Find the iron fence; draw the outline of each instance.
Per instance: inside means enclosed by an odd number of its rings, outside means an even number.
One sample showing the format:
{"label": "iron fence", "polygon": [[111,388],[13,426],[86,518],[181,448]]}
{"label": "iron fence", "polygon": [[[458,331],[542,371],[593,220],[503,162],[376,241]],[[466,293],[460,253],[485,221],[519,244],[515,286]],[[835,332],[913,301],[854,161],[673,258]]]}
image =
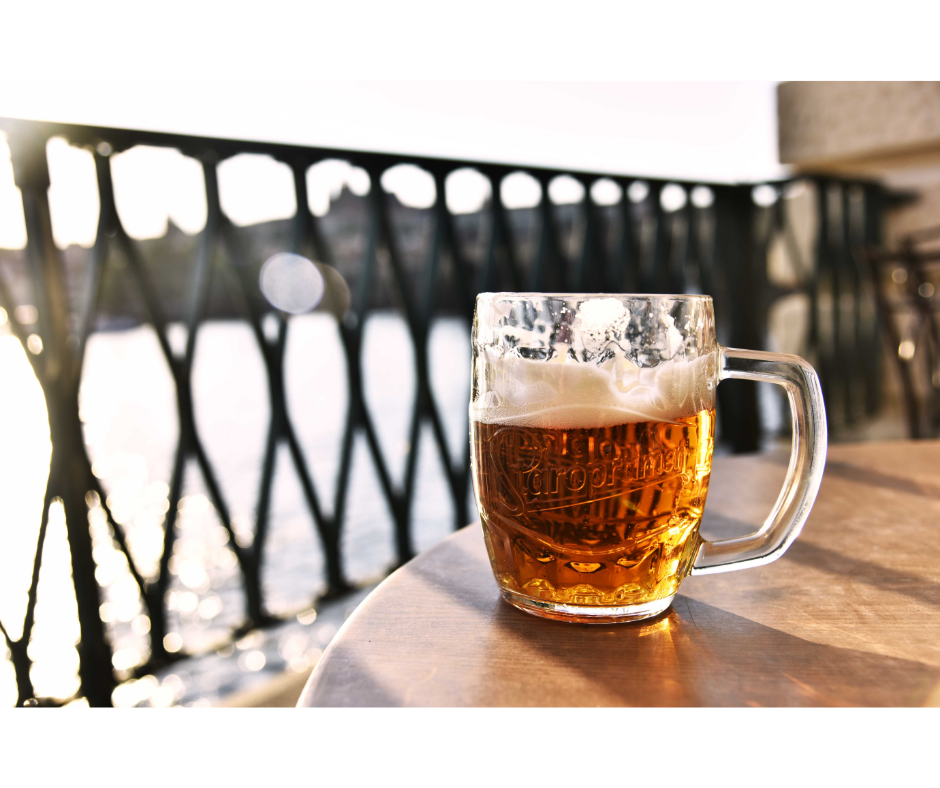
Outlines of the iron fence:
{"label": "iron fence", "polygon": [[911,439],[935,437],[940,433],[940,323],[937,318],[937,288],[940,283],[940,253],[937,242],[940,238],[940,228],[933,227],[911,233],[901,239],[897,248],[859,247],[853,251],[875,283],[875,295],[889,357],[893,360],[900,386],[908,434]]}
{"label": "iron fence", "polygon": [[[834,430],[877,411],[881,387],[877,321],[866,276],[854,266],[852,244],[878,242],[883,213],[892,198],[877,183],[816,178],[762,184],[709,184],[484,162],[239,141],[141,131],[2,119],[22,200],[28,239],[25,254],[28,288],[10,286],[10,267],[0,268],[0,301],[46,395],[53,449],[23,630],[18,640],[2,629],[16,673],[20,705],[34,698],[27,649],[33,627],[42,550],[52,501],[60,499],[64,508],[80,627],[80,694],[95,706],[108,706],[117,683],[108,636],[99,614],[101,600],[89,527],[89,502],[103,507],[113,541],[125,556],[150,621],[150,655],[129,674],[142,676],[186,655],[164,647],[168,624],[166,604],[185,467],[194,462],[235,554],[245,591],[244,623],[232,637],[278,620],[267,609],[260,580],[268,532],[277,447],[286,445],[325,556],[327,596],[340,596],[349,590],[340,541],[347,515],[353,445],[357,435],[364,436],[393,523],[397,563],[414,555],[413,524],[418,451],[424,424],[429,427],[454,506],[454,528],[464,525],[470,497],[469,442],[459,459],[448,451],[441,411],[430,382],[429,336],[433,322],[445,307],[469,325],[476,293],[491,290],[646,292],[705,292],[715,297],[720,341],[730,346],[765,348],[769,313],[782,298],[797,294],[806,302],[806,339],[802,350],[819,368]],[[268,305],[258,288],[259,253],[221,209],[217,165],[242,152],[267,155],[291,167],[297,207],[283,249],[336,267],[336,252],[309,206],[305,176],[310,167],[329,158],[348,162],[368,172],[370,188],[361,205],[364,220],[356,262],[345,267],[352,294],[347,308],[336,313],[336,330],[346,357],[348,404],[335,488],[329,496],[316,485],[285,399],[285,355],[292,317]],[[107,294],[115,256],[121,257],[143,322],[152,325],[175,386],[180,434],[171,476],[158,572],[147,578],[135,562],[124,528],[112,515],[102,483],[92,471],[79,414],[79,392],[86,345]],[[200,328],[209,314],[213,282],[222,283],[240,318],[250,327],[262,357],[271,406],[252,540],[238,540],[217,474],[202,443],[193,404],[193,360]],[[170,308],[138,243],[125,231],[115,205],[110,156],[138,145],[170,147],[201,162],[208,216],[197,243],[183,317],[187,330],[183,353],[174,352],[169,336]],[[410,415],[403,482],[395,484],[363,389],[363,330],[370,313],[387,301],[404,317],[414,350],[416,391]],[[93,152],[100,205],[97,235],[75,296],[69,288],[62,255],[52,236],[46,144],[55,136]],[[381,188],[382,173],[401,163],[417,166],[433,176],[437,200],[426,211],[424,242],[405,251],[396,223],[396,201]],[[763,423],[756,387],[727,384],[719,389],[720,438],[733,452],[755,451],[761,446]],[[474,243],[468,243],[467,220],[450,212],[445,198],[449,174],[468,167],[489,181],[491,197],[478,214]],[[541,185],[541,199],[533,209],[509,209],[500,194],[505,177],[524,171]],[[557,207],[549,197],[549,184],[560,175],[574,178],[585,190],[579,204]],[[620,200],[602,206],[591,194],[601,178],[619,186]],[[792,214],[798,186],[814,206],[802,228]],[[26,297],[38,309],[38,323],[29,327],[18,323],[16,308]],[[775,255],[785,257],[794,275],[781,284],[767,265]],[[685,195],[671,211],[663,202],[667,188]]]}

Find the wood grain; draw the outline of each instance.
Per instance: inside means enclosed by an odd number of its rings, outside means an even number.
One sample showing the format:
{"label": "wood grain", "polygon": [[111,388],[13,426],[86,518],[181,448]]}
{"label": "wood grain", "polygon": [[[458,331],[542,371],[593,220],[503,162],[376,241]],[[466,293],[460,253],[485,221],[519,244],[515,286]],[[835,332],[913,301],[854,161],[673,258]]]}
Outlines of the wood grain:
{"label": "wood grain", "polygon": [[[467,527],[393,574],[364,601],[335,638],[309,680],[298,706],[905,706],[940,705],[940,441],[856,444],[831,447],[821,492],[802,536],[779,562],[755,569],[686,579],[670,611],[647,622],[606,626],[570,624],[539,619],[516,610],[501,600],[491,573],[479,525]],[[702,530],[708,538],[756,531],[776,497],[787,465],[785,454],[717,459]]]}

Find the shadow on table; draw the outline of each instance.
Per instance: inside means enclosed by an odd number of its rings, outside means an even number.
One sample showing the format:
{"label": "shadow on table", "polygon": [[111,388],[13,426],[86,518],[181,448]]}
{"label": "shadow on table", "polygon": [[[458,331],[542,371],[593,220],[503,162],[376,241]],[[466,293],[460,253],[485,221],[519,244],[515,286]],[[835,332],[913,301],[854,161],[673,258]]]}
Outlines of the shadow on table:
{"label": "shadow on table", "polygon": [[[618,625],[576,625],[536,618],[513,608],[499,597],[486,557],[451,539],[433,548],[433,560],[415,560],[399,578],[386,581],[380,606],[364,605],[355,639],[335,643],[329,671],[302,702],[308,705],[411,706],[890,706],[927,704],[940,681],[940,669],[910,660],[812,642],[680,594],[669,611],[650,621]],[[798,559],[811,562],[830,558],[802,549]],[[893,578],[892,583],[903,587],[905,578]],[[834,571],[854,569],[836,565]]]}
{"label": "shadow on table", "polygon": [[[903,594],[917,601],[940,607],[940,584],[930,582],[920,577],[872,562],[852,557],[843,553],[823,547],[802,539],[795,542],[788,550],[784,560],[790,561],[829,573],[841,575],[866,584],[880,590]],[[753,523],[717,513],[706,513],[702,526],[702,535],[709,539],[741,537],[754,532],[757,526]]]}
{"label": "shadow on table", "polygon": [[940,606],[940,584],[930,582],[920,577],[856,558],[804,541],[797,541],[788,551],[786,559],[807,566],[827,572],[842,575],[882,590],[902,594],[920,602],[935,606]]}
{"label": "shadow on table", "polygon": [[[472,608],[491,630],[489,646],[493,652],[488,667],[492,681],[480,683],[481,696],[466,699],[470,705],[592,705],[607,696],[607,703],[635,706],[866,706],[899,705],[922,705],[940,679],[940,669],[919,662],[815,643],[679,594],[670,610],[650,621],[618,625],[577,625],[540,619],[515,609],[496,596],[493,586],[454,582],[427,565],[415,565],[414,570],[461,605]],[[579,673],[578,685],[589,689],[581,697],[552,676]],[[520,639],[528,645],[529,665],[511,658]],[[512,698],[490,697],[485,686],[514,687]],[[448,545],[466,561],[468,556],[455,545]]]}

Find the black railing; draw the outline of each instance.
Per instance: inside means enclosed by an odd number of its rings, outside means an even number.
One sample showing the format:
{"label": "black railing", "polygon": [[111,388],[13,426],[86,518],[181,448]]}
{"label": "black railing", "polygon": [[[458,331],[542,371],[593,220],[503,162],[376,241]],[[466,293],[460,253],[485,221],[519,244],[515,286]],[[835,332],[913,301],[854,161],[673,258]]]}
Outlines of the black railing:
{"label": "black railing", "polygon": [[900,384],[908,434],[911,439],[937,437],[940,433],[940,321],[937,316],[938,292],[940,285],[940,227],[932,227],[903,236],[896,248],[860,247],[853,251],[875,283],[875,293],[888,354],[893,361]]}
{"label": "black railing", "polygon": [[[853,265],[852,244],[877,242],[887,194],[875,183],[803,178],[809,196],[816,195],[815,243],[808,253],[790,214],[792,181],[763,184],[761,206],[755,202],[755,185],[706,184],[491,163],[203,138],[184,135],[0,119],[11,150],[16,184],[22,193],[28,240],[25,257],[28,284],[7,285],[13,266],[0,270],[0,302],[25,349],[33,333],[42,341],[27,354],[46,397],[53,449],[23,634],[16,641],[3,629],[17,676],[20,704],[34,697],[27,649],[32,631],[42,549],[52,501],[60,498],[64,507],[80,625],[80,694],[93,705],[108,705],[118,679],[149,673],[185,655],[166,649],[167,599],[184,470],[194,462],[235,554],[245,590],[244,622],[232,636],[277,620],[266,607],[260,579],[268,531],[277,447],[286,445],[322,546],[328,596],[349,591],[340,541],[347,515],[354,439],[363,435],[392,519],[397,563],[414,555],[413,524],[418,450],[424,425],[429,425],[453,503],[455,529],[465,523],[470,502],[469,442],[458,459],[448,449],[443,419],[430,382],[429,336],[433,322],[446,308],[469,324],[476,292],[495,290],[646,292],[704,292],[714,295],[720,341],[733,347],[764,348],[770,309],[781,296],[801,292],[807,301],[805,353],[819,366],[834,428],[858,420],[878,409],[880,386],[876,316],[869,306],[868,281]],[[176,389],[180,435],[171,476],[158,572],[147,578],[139,569],[86,452],[78,402],[86,344],[109,294],[110,261],[119,257],[139,307],[138,319],[153,326]],[[347,365],[348,411],[340,445],[337,480],[329,507],[316,483],[286,405],[284,372],[291,317],[272,308],[259,293],[257,271],[262,260],[250,233],[233,225],[220,206],[217,164],[239,153],[265,154],[290,166],[298,205],[282,249],[339,269],[352,286],[348,308],[334,314]],[[193,360],[200,325],[212,312],[212,283],[222,280],[236,314],[250,326],[263,359],[271,412],[252,540],[238,539],[216,472],[201,441],[193,404]],[[115,206],[110,156],[138,145],[171,147],[202,163],[208,219],[199,239],[188,287],[189,306],[167,304],[139,243],[125,232]],[[370,314],[387,302],[403,315],[414,349],[416,384],[401,485],[395,483],[363,390],[363,329]],[[98,231],[79,286],[69,289],[63,255],[52,240],[46,143],[57,136],[94,153],[100,204]],[[102,507],[112,538],[125,557],[150,622],[150,656],[118,677],[113,669],[107,630],[99,615],[101,600],[89,528],[89,509]],[[307,168],[328,159],[344,160],[367,171],[371,183],[355,260],[340,263],[320,220],[307,209]],[[382,173],[399,164],[411,164],[431,173],[437,200],[426,212],[426,236],[406,255],[395,224],[402,208],[381,187]],[[762,421],[756,387],[727,385],[720,388],[720,438],[733,451],[755,451],[761,446]],[[447,175],[464,167],[479,171],[491,184],[491,199],[472,220],[452,215],[445,201]],[[540,183],[542,197],[536,208],[510,210],[500,197],[502,179],[522,170]],[[549,200],[549,183],[565,174],[585,187],[581,203],[561,208]],[[782,253],[798,275],[782,287],[768,278],[768,259]],[[591,196],[598,179],[612,180],[622,190],[619,203],[601,206]],[[179,312],[187,328],[185,349],[179,354],[172,349],[168,327]],[[14,315],[26,298],[39,310],[36,327],[21,325]],[[675,211],[664,208],[663,192],[678,188],[686,197]],[[641,184],[647,192],[638,202],[627,196]],[[468,241],[468,223],[475,223],[475,242]],[[273,317],[276,331],[264,330]],[[178,263],[167,257],[158,266]]]}

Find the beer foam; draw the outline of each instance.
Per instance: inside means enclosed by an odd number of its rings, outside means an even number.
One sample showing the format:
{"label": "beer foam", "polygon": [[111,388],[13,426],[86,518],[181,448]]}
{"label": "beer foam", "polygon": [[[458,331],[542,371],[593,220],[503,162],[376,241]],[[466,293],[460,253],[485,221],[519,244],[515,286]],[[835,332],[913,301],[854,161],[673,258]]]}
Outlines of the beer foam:
{"label": "beer foam", "polygon": [[646,369],[623,357],[611,358],[600,364],[576,361],[561,347],[556,347],[556,357],[546,361],[528,359],[512,353],[499,356],[499,351],[488,347],[482,351],[480,374],[487,378],[477,387],[481,394],[471,404],[471,418],[481,422],[556,429],[595,428],[647,421],[673,422],[715,406],[715,353],[692,359],[675,358]]}

